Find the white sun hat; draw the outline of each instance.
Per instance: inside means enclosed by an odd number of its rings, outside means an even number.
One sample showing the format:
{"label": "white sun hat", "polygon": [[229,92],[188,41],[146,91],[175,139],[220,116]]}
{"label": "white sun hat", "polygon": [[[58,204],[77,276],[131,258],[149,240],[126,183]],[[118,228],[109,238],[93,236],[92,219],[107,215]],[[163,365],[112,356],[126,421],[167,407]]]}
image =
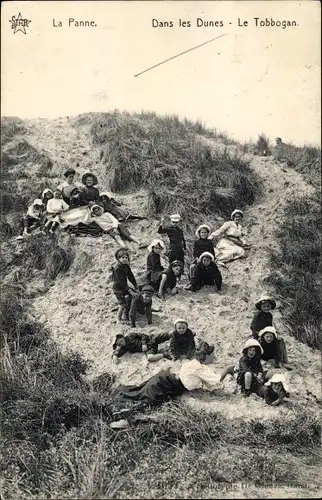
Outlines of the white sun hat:
{"label": "white sun hat", "polygon": [[173,222],[177,222],[181,221],[181,218],[179,214],[174,214],[170,215],[170,220]]}
{"label": "white sun hat", "polygon": [[153,248],[154,247],[160,245],[162,249],[164,252],[165,248],[165,245],[163,241],[159,239],[154,239],[151,243],[148,248],[148,251],[151,252]]}
{"label": "white sun hat", "polygon": [[176,324],[180,322],[181,323],[185,323],[188,327],[188,321],[186,319],[180,318],[176,318],[174,321],[174,326],[176,326]]}
{"label": "white sun hat", "polygon": [[259,336],[261,337],[265,335],[267,333],[272,333],[275,337],[277,340],[278,336],[276,330],[273,326],[268,326],[261,330],[260,329]]}
{"label": "white sun hat", "polygon": [[243,214],[242,210],[238,209],[235,209],[231,214],[231,218],[233,221],[233,219],[236,214],[240,214],[243,217],[244,214]]}
{"label": "white sun hat", "polygon": [[202,229],[206,229],[208,232],[209,234],[211,231],[210,226],[206,224],[203,224],[199,226],[196,231],[195,234],[196,237],[199,238],[200,232]]}
{"label": "white sun hat", "polygon": [[198,260],[199,260],[200,263],[203,257],[207,257],[211,259],[211,261],[214,261],[214,256],[209,252],[203,252],[200,256]]}
{"label": "white sun hat", "polygon": [[276,373],[269,379],[269,381],[265,383],[265,386],[271,386],[272,383],[282,383],[283,386],[285,391],[288,392],[289,392],[289,386],[287,382],[286,378],[284,374]]}
{"label": "white sun hat", "polygon": [[243,351],[247,349],[252,347],[256,347],[260,348],[262,355],[264,351],[262,347],[259,342],[255,339],[252,338],[247,340],[243,348]]}

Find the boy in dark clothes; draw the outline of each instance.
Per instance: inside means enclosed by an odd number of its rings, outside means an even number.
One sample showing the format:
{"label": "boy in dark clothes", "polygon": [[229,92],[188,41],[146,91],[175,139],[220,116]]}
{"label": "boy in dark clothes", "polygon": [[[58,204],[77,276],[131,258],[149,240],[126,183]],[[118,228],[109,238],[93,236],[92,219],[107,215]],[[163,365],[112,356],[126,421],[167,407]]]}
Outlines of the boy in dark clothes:
{"label": "boy in dark clothes", "polygon": [[250,327],[252,334],[253,338],[258,339],[259,333],[261,330],[268,326],[273,326],[273,317],[270,311],[276,308],[276,304],[275,300],[267,296],[263,296],[256,302],[255,306],[258,311],[253,317]]}
{"label": "boy in dark clothes", "polygon": [[214,256],[208,252],[204,252],[199,258],[191,279],[191,291],[195,292],[201,289],[205,285],[216,285],[218,293],[220,292],[222,285],[222,277],[220,272],[217,266],[214,261]]}
{"label": "boy in dark clothes", "polygon": [[166,351],[162,352],[158,350],[158,345],[170,340],[170,335],[168,333],[160,334],[154,334],[150,336],[145,334],[137,333],[133,332],[126,336],[119,334],[116,337],[113,344],[113,353],[112,357],[114,362],[118,363],[119,358],[127,352],[132,353],[145,352],[149,361],[158,361],[164,357],[168,358]]}
{"label": "boy in dark clothes", "polygon": [[184,265],[184,257],[186,249],[186,244],[183,233],[182,229],[178,225],[181,220],[181,218],[179,214],[170,215],[171,225],[163,228],[164,218],[161,219],[160,225],[158,229],[158,234],[166,234],[169,238],[169,250],[167,255],[169,259],[170,264],[175,260],[180,260]]}
{"label": "boy in dark clothes", "polygon": [[258,386],[263,384],[263,369],[261,363],[261,359],[262,349],[258,341],[254,339],[248,339],[242,351],[244,355],[239,359],[238,368],[237,382],[241,387],[242,392],[246,397],[257,390]]}
{"label": "boy in dark clothes", "polygon": [[263,355],[262,353],[261,359],[265,361],[274,360],[274,368],[284,367],[289,370],[292,370],[292,368],[288,363],[286,347],[285,343],[283,339],[278,337],[277,333],[274,327],[268,326],[259,332],[259,342],[263,350]]}
{"label": "boy in dark clothes", "polygon": [[175,329],[171,335],[170,342],[170,352],[172,359],[176,360],[182,357],[182,356],[186,356],[188,359],[192,359],[194,355],[196,346],[194,339],[195,335],[188,327],[188,322],[183,319],[179,318],[175,320],[174,325]]}
{"label": "boy in dark clothes", "polygon": [[[113,291],[118,301],[119,306],[118,310],[117,319],[120,322],[129,320],[129,311],[131,296],[136,295],[137,293],[137,283],[129,264],[130,263],[128,249],[122,248],[115,253],[115,257],[117,261],[116,265],[112,267]],[[133,286],[133,288],[128,285],[128,279]],[[125,317],[123,319],[123,313]]]}
{"label": "boy in dark clothes", "polygon": [[150,285],[143,285],[141,291],[138,295],[131,297],[131,303],[129,315],[132,327],[136,327],[136,317],[137,313],[141,314],[146,316],[148,325],[152,324],[152,299],[154,292],[154,288]]}

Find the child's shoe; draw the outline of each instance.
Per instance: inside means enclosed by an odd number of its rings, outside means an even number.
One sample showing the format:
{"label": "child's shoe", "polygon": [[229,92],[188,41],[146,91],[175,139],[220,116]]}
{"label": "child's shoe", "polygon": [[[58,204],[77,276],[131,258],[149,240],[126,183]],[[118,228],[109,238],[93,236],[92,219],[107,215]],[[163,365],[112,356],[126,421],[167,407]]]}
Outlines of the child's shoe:
{"label": "child's shoe", "polygon": [[251,394],[251,390],[249,390],[245,389],[243,393],[243,397],[245,397],[245,398],[250,396]]}

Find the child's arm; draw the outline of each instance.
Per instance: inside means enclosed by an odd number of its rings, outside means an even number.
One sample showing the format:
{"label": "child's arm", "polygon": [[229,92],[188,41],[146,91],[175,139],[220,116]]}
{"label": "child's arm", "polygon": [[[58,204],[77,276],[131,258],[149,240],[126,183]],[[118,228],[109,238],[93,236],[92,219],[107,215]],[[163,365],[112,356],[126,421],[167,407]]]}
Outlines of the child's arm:
{"label": "child's arm", "polygon": [[170,341],[169,349],[171,356],[173,360],[177,360],[179,357],[177,351],[177,344],[173,335],[172,334]]}
{"label": "child's arm", "polygon": [[163,227],[164,222],[164,218],[162,216],[158,230],[158,234],[167,234],[168,230],[168,228],[167,227]]}
{"label": "child's arm", "polygon": [[186,250],[187,248],[186,247],[186,243],[183,232],[182,230],[182,239],[183,249]]}
{"label": "child's arm", "polygon": [[254,337],[258,339],[259,329],[257,325],[257,321],[258,313],[255,313],[252,319],[250,326],[250,328],[252,332]]}
{"label": "child's arm", "polygon": [[133,286],[134,287],[134,291],[138,290],[137,289],[137,283],[132,271],[129,266],[128,274],[127,277],[130,282]]}
{"label": "child's arm", "polygon": [[211,234],[209,237],[209,239],[214,239],[219,237],[220,236],[224,235],[224,234],[231,225],[231,222],[229,221],[227,222],[226,222],[218,229],[212,233]]}
{"label": "child's arm", "polygon": [[197,241],[195,241],[194,244],[193,251],[193,255],[194,259],[197,259],[198,257],[198,248]]}

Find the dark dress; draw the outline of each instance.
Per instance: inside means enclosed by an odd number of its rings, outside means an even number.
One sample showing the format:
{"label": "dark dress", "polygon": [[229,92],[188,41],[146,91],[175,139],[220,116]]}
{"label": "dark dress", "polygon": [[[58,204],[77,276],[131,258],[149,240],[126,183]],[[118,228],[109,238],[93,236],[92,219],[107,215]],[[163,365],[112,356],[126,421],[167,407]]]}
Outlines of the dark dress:
{"label": "dark dress", "polygon": [[243,390],[245,386],[245,373],[250,371],[253,375],[251,385],[251,389],[254,393],[259,385],[255,376],[259,374],[259,373],[263,374],[263,370],[260,359],[260,349],[256,347],[256,355],[252,358],[250,358],[245,354],[240,358],[239,363],[239,368],[237,378],[237,383],[242,386]]}
{"label": "dark dress", "polygon": [[199,258],[204,252],[208,252],[215,256],[214,247],[213,241],[205,238],[200,238],[194,242],[193,255],[195,259]]}
{"label": "dark dress", "polygon": [[159,286],[162,274],[162,273],[164,269],[161,263],[160,255],[152,251],[149,254],[147,258],[147,272],[146,277],[148,282],[157,290]]}
{"label": "dark dress", "polygon": [[176,330],[171,334],[170,345],[170,353],[174,360],[178,359],[182,356],[187,356],[188,360],[193,358],[195,351],[195,343],[194,338],[195,334],[188,328],[184,334],[179,334]]}
{"label": "dark dress", "polygon": [[273,324],[273,317],[271,313],[269,312],[257,311],[253,317],[250,327],[251,330],[254,338],[258,339],[258,335],[260,331],[261,330],[268,326],[272,326]]}
{"label": "dark dress", "polygon": [[261,358],[266,361],[270,360],[274,360],[275,367],[279,367],[281,363],[288,363],[285,343],[283,339],[279,338],[268,344],[263,337],[259,340],[264,352],[261,357]]}
{"label": "dark dress", "polygon": [[213,262],[210,263],[208,267],[204,266],[202,262],[198,262],[191,277],[191,291],[195,292],[200,289],[205,285],[215,285],[220,292],[222,284],[222,277],[217,265]]}
{"label": "dark dress", "polygon": [[86,205],[90,202],[94,202],[98,204],[100,204],[100,196],[98,188],[97,188],[93,186],[85,186],[82,192],[78,195],[79,199],[79,203],[81,206]]}
{"label": "dark dress", "polygon": [[160,405],[167,401],[183,394],[186,390],[180,379],[177,379],[175,375],[168,370],[162,370],[143,383],[137,386],[123,386],[119,387],[119,394],[126,399],[129,399],[133,401],[138,401],[145,402],[152,406]]}
{"label": "dark dress", "polygon": [[176,226],[163,227],[161,224],[158,229],[158,234],[166,234],[169,238],[169,250],[167,254],[169,259],[170,265],[173,261],[178,260],[184,263],[184,250],[186,250],[186,244],[183,233],[182,229],[180,227]]}

